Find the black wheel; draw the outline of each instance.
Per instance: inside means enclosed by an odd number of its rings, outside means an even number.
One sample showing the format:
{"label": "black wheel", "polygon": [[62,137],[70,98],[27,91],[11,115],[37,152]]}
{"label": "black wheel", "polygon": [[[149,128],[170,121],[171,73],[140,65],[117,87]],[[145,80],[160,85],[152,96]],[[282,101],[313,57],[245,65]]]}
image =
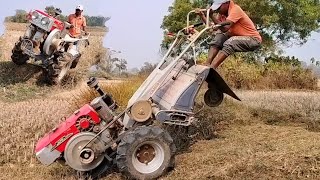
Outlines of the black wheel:
{"label": "black wheel", "polygon": [[113,167],[113,166],[112,162],[111,162],[106,159],[104,159],[100,165],[98,167],[93,170],[85,172],[78,171],[77,174],[77,179],[90,180],[96,180],[102,177],[108,173]]}
{"label": "black wheel", "polygon": [[210,107],[215,107],[219,106],[222,102],[224,97],[224,94],[218,90],[213,88],[211,88],[207,90],[204,96],[204,100],[205,104],[209,106]]}
{"label": "black wheel", "polygon": [[46,70],[47,72],[45,73],[47,77],[46,78],[50,85],[51,84],[53,85],[60,84],[70,69],[72,63],[71,60],[72,56],[71,58],[68,54],[64,54],[62,55],[57,57],[53,59],[53,62],[48,66]]}
{"label": "black wheel", "polygon": [[169,133],[156,126],[142,126],[138,127],[132,131],[127,133],[120,143],[117,150],[116,162],[118,167],[121,172],[130,178],[137,179],[154,179],[159,177],[167,173],[170,168],[173,168],[176,148],[171,137]]}
{"label": "black wheel", "polygon": [[81,56],[80,54],[77,58],[76,57],[74,61],[73,59],[70,69],[72,69],[76,68],[77,65],[81,57]]}
{"label": "black wheel", "polygon": [[21,42],[17,42],[19,43],[16,43],[12,51],[12,53],[11,58],[14,63],[18,65],[22,65],[27,63],[26,62],[29,60],[29,56],[26,54],[24,54],[20,47],[21,46]]}

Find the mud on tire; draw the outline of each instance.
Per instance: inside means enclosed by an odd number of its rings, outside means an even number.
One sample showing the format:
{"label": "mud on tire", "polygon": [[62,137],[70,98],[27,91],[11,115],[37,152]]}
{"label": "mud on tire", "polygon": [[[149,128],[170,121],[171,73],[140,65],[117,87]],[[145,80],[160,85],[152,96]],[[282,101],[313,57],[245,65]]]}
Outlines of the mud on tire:
{"label": "mud on tire", "polygon": [[17,42],[19,43],[16,43],[12,51],[12,53],[11,58],[14,63],[18,65],[22,65],[27,63],[26,62],[29,60],[29,56],[25,54],[24,55],[21,49],[20,50],[21,42]]}
{"label": "mud on tire", "polygon": [[159,177],[167,173],[169,169],[174,167],[174,164],[176,148],[171,137],[169,133],[156,126],[141,126],[127,133],[120,143],[117,150],[116,162],[120,172],[132,179],[138,179],[142,180],[149,179],[154,179]]}
{"label": "mud on tire", "polygon": [[113,164],[106,159],[104,159],[100,165],[96,168],[93,170],[86,172],[81,172],[79,171],[78,170],[76,179],[83,180],[97,180],[105,175],[109,173],[109,171],[113,168]]}
{"label": "mud on tire", "polygon": [[59,75],[62,71],[65,66],[69,63],[70,59],[64,54],[63,55],[55,57],[53,60],[53,62],[49,65],[45,71],[46,80],[49,84],[53,85],[60,84],[61,82],[61,80],[59,80]]}

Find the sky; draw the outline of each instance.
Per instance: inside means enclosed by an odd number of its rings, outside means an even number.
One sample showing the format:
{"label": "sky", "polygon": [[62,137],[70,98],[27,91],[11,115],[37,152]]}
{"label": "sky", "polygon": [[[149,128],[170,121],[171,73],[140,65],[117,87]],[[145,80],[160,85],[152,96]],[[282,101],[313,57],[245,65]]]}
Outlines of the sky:
{"label": "sky", "polygon": [[[141,67],[145,61],[154,63],[159,61],[158,53],[162,39],[163,32],[160,26],[164,16],[168,14],[168,7],[173,4],[173,0],[9,0],[0,9],[0,20],[2,23],[6,16],[14,15],[16,9],[23,9],[27,11],[31,9],[43,9],[47,6],[52,5],[61,9],[64,14],[68,14],[73,13],[75,8],[78,4],[82,4],[84,7],[84,13],[93,16],[97,16],[99,15],[112,18],[105,25],[110,29],[104,40],[104,47],[122,52],[116,55],[128,61],[128,68]],[[314,33],[308,42],[302,46],[295,46],[285,49],[286,55],[295,56],[308,63],[311,58],[314,57],[320,60],[320,51],[319,47],[320,43],[320,35],[315,33]],[[0,34],[2,34],[4,30],[3,24],[0,23]]]}

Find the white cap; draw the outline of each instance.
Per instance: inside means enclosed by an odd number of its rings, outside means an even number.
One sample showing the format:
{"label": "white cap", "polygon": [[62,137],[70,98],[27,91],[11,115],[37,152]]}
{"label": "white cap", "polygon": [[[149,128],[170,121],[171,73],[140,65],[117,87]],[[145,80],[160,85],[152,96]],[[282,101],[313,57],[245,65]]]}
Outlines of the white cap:
{"label": "white cap", "polygon": [[231,1],[229,0],[214,0],[214,2],[211,7],[212,10],[214,11],[218,9],[219,7],[220,9],[220,6],[224,3]]}
{"label": "white cap", "polygon": [[83,5],[79,5],[75,8],[80,10],[83,11]]}

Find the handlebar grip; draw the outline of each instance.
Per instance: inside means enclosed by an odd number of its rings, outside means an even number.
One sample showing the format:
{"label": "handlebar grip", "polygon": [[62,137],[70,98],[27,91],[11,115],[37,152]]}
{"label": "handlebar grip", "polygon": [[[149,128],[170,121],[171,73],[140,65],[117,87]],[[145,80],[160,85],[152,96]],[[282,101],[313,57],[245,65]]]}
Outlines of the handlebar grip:
{"label": "handlebar grip", "polygon": [[223,22],[216,25],[217,26],[222,27],[223,26],[230,25],[230,22]]}
{"label": "handlebar grip", "polygon": [[199,22],[199,23],[193,25],[193,27],[197,27],[203,25],[204,23],[203,22]]}

